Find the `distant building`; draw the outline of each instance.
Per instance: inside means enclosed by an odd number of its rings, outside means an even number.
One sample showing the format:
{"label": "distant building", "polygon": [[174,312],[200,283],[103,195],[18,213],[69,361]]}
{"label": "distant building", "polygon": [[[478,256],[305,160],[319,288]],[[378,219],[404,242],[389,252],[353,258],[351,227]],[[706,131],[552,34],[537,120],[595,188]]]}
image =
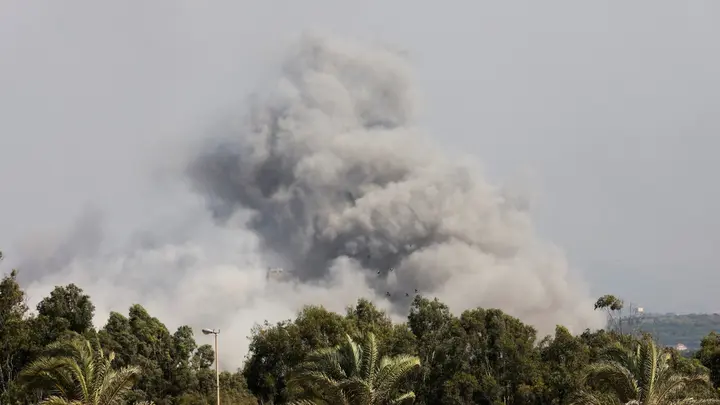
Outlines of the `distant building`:
{"label": "distant building", "polygon": [[687,351],[688,349],[684,344],[680,343],[677,343],[674,348],[678,351],[682,352],[683,351]]}

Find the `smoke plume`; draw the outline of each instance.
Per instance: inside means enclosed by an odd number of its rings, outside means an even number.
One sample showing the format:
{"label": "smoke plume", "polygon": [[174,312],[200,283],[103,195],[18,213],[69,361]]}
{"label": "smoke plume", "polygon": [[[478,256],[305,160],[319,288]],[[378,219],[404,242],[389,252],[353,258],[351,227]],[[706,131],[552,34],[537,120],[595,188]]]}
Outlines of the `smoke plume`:
{"label": "smoke plume", "polygon": [[239,210],[250,209],[253,215],[246,224],[260,239],[263,252],[276,258],[284,269],[302,283],[330,279],[330,270],[341,263],[361,272],[367,284],[380,296],[384,295],[398,308],[404,308],[416,291],[440,297],[458,309],[477,306],[499,307],[546,331],[559,322],[578,330],[594,323],[596,318],[582,288],[569,282],[568,266],[560,252],[536,239],[525,206],[483,180],[473,164],[459,164],[438,153],[436,147],[413,125],[417,99],[405,58],[384,48],[371,48],[333,39],[306,35],[294,49],[283,67],[283,76],[272,93],[255,104],[246,122],[220,139],[209,143],[190,165],[188,172],[195,190],[204,196],[217,223],[224,224]]}
{"label": "smoke plume", "polygon": [[[52,285],[74,282],[90,293],[98,310],[96,324],[102,326],[110,310],[125,313],[130,303],[140,303],[172,328],[187,323],[195,328],[212,327],[221,329],[223,368],[239,367],[247,347],[246,337],[254,322],[286,320],[305,304],[321,304],[337,312],[361,297],[368,297],[400,319],[416,293],[438,297],[456,311],[478,306],[499,308],[548,333],[559,323],[575,331],[603,325],[582,283],[575,280],[561,251],[537,238],[523,200],[488,183],[474,164],[443,155],[415,123],[418,97],[406,57],[388,49],[319,36],[304,36],[290,51],[275,86],[252,101],[249,110],[238,112],[239,124],[223,126],[221,133],[195,144],[183,164],[182,177],[196,199],[188,198],[188,190],[175,191],[184,197],[124,242],[112,246],[99,240],[110,232],[103,230],[102,215],[84,216],[64,243],[39,255],[29,247],[26,257],[34,257],[19,268],[30,280],[28,291],[35,300],[47,294]],[[285,278],[268,278],[268,267],[284,268]]]}

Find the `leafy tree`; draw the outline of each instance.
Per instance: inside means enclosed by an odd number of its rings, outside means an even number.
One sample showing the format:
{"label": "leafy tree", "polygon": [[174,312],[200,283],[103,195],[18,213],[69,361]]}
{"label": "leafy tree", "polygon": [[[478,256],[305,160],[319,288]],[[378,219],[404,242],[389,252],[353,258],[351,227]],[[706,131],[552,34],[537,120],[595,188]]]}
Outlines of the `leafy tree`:
{"label": "leafy tree", "polygon": [[549,404],[565,404],[579,385],[580,371],[589,363],[590,355],[590,347],[581,339],[571,335],[567,328],[557,325],[554,338],[547,337],[539,344],[540,358],[544,371],[544,390],[542,403]]}
{"label": "leafy tree", "polygon": [[192,356],[192,362],[191,360],[192,367],[196,370],[207,369],[211,367],[215,360],[215,356],[213,347],[207,343],[203,345],[199,346]]}
{"label": "leafy tree", "polygon": [[[28,308],[25,302],[25,295],[17,281],[17,270],[12,270],[10,274],[4,277],[0,282],[0,403],[10,403],[10,397],[17,394],[17,388],[14,383],[15,379],[32,354],[32,346],[31,337],[32,331],[27,322],[27,314]],[[3,256],[0,252],[0,260]]]}
{"label": "leafy tree", "polygon": [[137,304],[130,307],[128,318],[118,313],[111,313],[108,322],[98,335],[103,346],[118,352],[118,365],[137,365],[143,370],[142,376],[136,385],[132,396],[135,401],[152,400],[158,405],[169,405],[172,399],[197,386],[197,375],[192,369],[191,361],[197,346],[193,337],[192,329],[187,326],[182,326],[172,335],[165,325],[156,318],[151,316],[142,306]]}
{"label": "leafy tree", "polygon": [[48,297],[43,298],[37,306],[37,316],[28,320],[30,327],[33,331],[33,339],[36,346],[43,347],[59,340],[66,340],[75,338],[78,334],[92,339],[95,332],[92,324],[92,320],[95,308],[88,295],[84,294],[82,289],[73,284],[64,287],[59,286],[54,289]]}
{"label": "leafy tree", "polygon": [[[250,394],[245,380],[241,373],[220,372],[221,403],[228,405],[257,405],[257,400]],[[214,398],[214,391],[210,398]]]}
{"label": "leafy tree", "polygon": [[37,306],[38,315],[58,321],[62,320],[67,326],[68,330],[81,334],[85,333],[93,328],[92,322],[95,308],[87,294],[84,294],[83,290],[74,284],[70,284],[64,287],[58,286],[51,292],[49,297],[44,298]]}
{"label": "leafy tree", "polygon": [[450,380],[444,382],[443,387],[444,394],[442,398],[441,405],[468,405],[480,403],[484,400],[483,389],[476,377],[470,373],[460,372],[454,375]]}
{"label": "leafy tree", "polygon": [[485,310],[480,308],[466,311],[458,318],[452,315],[447,306],[435,300],[416,297],[409,316],[409,325],[417,340],[418,355],[422,361],[422,383],[416,389],[418,404],[490,404],[503,403],[526,404],[535,403],[543,397],[542,380],[542,371],[539,354],[535,345],[536,333],[534,329],[496,309]]}
{"label": "leafy tree", "polygon": [[415,338],[407,324],[393,324],[386,312],[380,310],[376,307],[368,299],[360,299],[354,307],[347,308],[346,316],[348,333],[352,336],[358,337],[371,332],[377,337],[379,344],[379,350],[381,355],[411,354],[415,352],[416,348]]}
{"label": "leafy tree", "polygon": [[[642,397],[645,381],[655,381],[647,392],[654,392],[664,384],[673,386],[665,402],[674,403],[683,399],[708,397],[707,372],[715,385],[720,383],[720,338],[713,332],[693,346],[699,349],[692,358],[673,349],[656,349],[656,360],[636,360],[644,354],[645,341],[630,334],[623,334],[619,326],[624,303],[616,297],[607,294],[596,301],[596,309],[608,311],[609,330],[585,331],[576,337],[561,326],[538,343],[535,329],[496,309],[474,308],[456,316],[442,302],[416,296],[406,322],[397,323],[370,301],[363,298],[341,315],[317,306],[307,306],[292,320],[255,326],[252,331],[250,350],[242,371],[220,373],[222,405],[287,404],[299,394],[308,395],[322,391],[322,384],[289,384],[292,376],[319,366],[309,355],[347,345],[349,336],[360,348],[367,343],[362,336],[372,333],[375,337],[376,358],[413,355],[420,359],[420,366],[414,366],[409,378],[401,378],[396,387],[396,393],[414,392],[416,405],[566,405],[581,399],[619,403],[618,388],[627,387],[618,379],[609,382],[608,376],[618,377],[618,364],[630,373],[638,388],[636,398]],[[18,376],[29,363],[52,357],[46,348],[64,347],[79,339],[98,340],[105,353],[114,352],[113,366],[119,369],[136,366],[143,371],[137,382],[123,397],[123,405],[143,401],[158,405],[215,405],[216,397],[213,348],[209,345],[196,345],[191,327],[182,326],[173,332],[139,305],[133,305],[126,314],[112,312],[103,328],[96,333],[91,322],[94,310],[90,297],[74,284],[57,287],[39,303],[37,316],[29,313],[24,292],[16,280],[17,272],[13,271],[0,280],[0,404],[33,405],[46,398],[53,386],[41,389]],[[686,343],[691,347],[693,338],[714,329],[717,315],[655,316],[646,315],[641,321],[643,330],[659,330],[662,344]],[[374,387],[350,369],[334,386],[357,388],[342,400],[351,401]],[[643,361],[656,367],[655,380],[649,380],[639,365]],[[624,358],[635,358],[634,363],[621,363],[618,353],[625,353]],[[655,405],[662,400],[648,400],[629,400]],[[608,364],[615,364],[616,374],[607,374]]]}
{"label": "leafy tree", "polygon": [[248,357],[244,365],[243,372],[249,388],[257,398],[264,402],[273,403],[283,403],[287,401],[287,379],[290,369],[300,363],[304,357],[303,346],[298,326],[288,320],[271,325],[267,322],[263,325],[258,325],[253,328]]}
{"label": "leafy tree", "polygon": [[374,333],[369,332],[360,344],[347,335],[344,343],[334,348],[319,349],[309,355],[307,361],[298,367],[292,380],[301,389],[300,398],[295,404],[379,405],[390,404],[411,404],[416,397],[412,391],[403,393],[398,392],[402,382],[415,368],[419,368],[421,362],[417,357],[406,355],[380,358],[378,344]]}
{"label": "leafy tree", "polygon": [[608,328],[613,329],[616,327],[622,334],[622,321],[621,312],[624,306],[624,302],[620,299],[613,295],[608,295],[610,294],[599,297],[594,306],[594,310],[605,310],[608,318]]}
{"label": "leafy tree", "polygon": [[671,354],[658,348],[648,336],[638,342],[633,352],[620,345],[611,346],[604,353],[604,359],[588,366],[583,376],[583,382],[595,390],[590,390],[586,387],[578,392],[573,399],[572,404],[599,404],[611,402],[624,404],[659,405],[679,402],[689,405],[694,403],[711,404],[720,404],[720,400],[692,398],[688,394],[688,388],[704,387],[707,394],[711,393],[706,374],[685,375],[672,368],[670,362]]}
{"label": "leafy tree", "polygon": [[140,375],[140,368],[136,366],[125,367],[117,370],[112,368],[112,362],[115,356],[112,352],[106,356],[103,350],[99,348],[95,349],[89,341],[82,339],[77,339],[70,342],[58,342],[48,346],[48,354],[34,361],[23,370],[21,378],[26,381],[31,388],[41,389],[49,394],[40,404],[45,405],[113,405],[122,403],[123,395],[127,393]]}
{"label": "leafy tree", "polygon": [[375,308],[373,304],[366,300],[359,300],[355,308],[349,308],[345,317],[317,306],[307,306],[298,315],[294,321],[288,320],[272,325],[266,322],[253,328],[248,357],[243,368],[243,374],[246,378],[248,387],[255,396],[263,402],[284,403],[288,401],[287,382],[290,371],[303,362],[308,353],[318,349],[336,346],[344,340],[346,334],[357,335],[363,326],[379,333],[383,336],[392,336],[386,350],[395,350],[403,345],[401,341],[408,336],[395,329],[385,314]]}
{"label": "leafy tree", "polygon": [[116,362],[120,367],[133,364],[138,354],[138,350],[139,342],[132,329],[128,318],[117,312],[111,312],[104,328],[99,331],[98,337],[103,347],[116,353]]}
{"label": "leafy tree", "polygon": [[[98,340],[105,353],[114,352],[113,366],[118,368],[139,367],[143,372],[133,389],[124,395],[124,403],[214,405],[216,401],[215,373],[210,368],[214,361],[214,351],[210,345],[196,346],[191,327],[181,326],[172,335],[161,321],[150,316],[141,305],[130,307],[128,317],[116,312],[111,313],[106,325],[96,334],[92,325],[94,307],[88,295],[84,294],[81,288],[73,284],[57,287],[39,303],[37,316],[28,313],[25,294],[16,279],[18,273],[14,271],[0,280],[0,403],[16,405],[36,404],[45,397],[46,392],[37,388],[38,379],[23,378],[22,384],[17,375],[32,361],[51,357],[48,348],[57,355],[57,347],[65,347],[78,339]],[[245,379],[241,373],[222,372],[220,377],[223,405],[244,405],[255,401],[248,389]],[[323,329],[329,323],[319,318],[316,323]],[[342,316],[325,311],[328,315],[343,320]]]}
{"label": "leafy tree", "polygon": [[[249,392],[242,374],[238,373],[220,372],[221,402],[224,405],[256,405],[257,401]],[[207,384],[202,384],[200,390],[187,390],[175,399],[174,404],[179,405],[216,405],[215,371],[205,370],[208,371],[201,379],[207,379]]]}
{"label": "leafy tree", "polygon": [[510,316],[497,309],[482,310],[477,309],[472,311],[466,311],[461,318],[465,318],[467,313],[475,312],[480,316],[484,315],[485,340],[486,362],[489,366],[486,370],[500,383],[498,395],[493,398],[487,398],[495,402],[518,404],[525,404],[534,402],[538,393],[533,383],[540,378],[539,359],[539,354],[535,348],[536,332],[533,327],[524,324],[518,319]]}
{"label": "leafy tree", "polygon": [[695,353],[695,358],[699,360],[702,364],[709,369],[710,375],[710,379],[715,387],[720,386],[720,334],[714,331],[713,331],[702,340],[700,350]]}
{"label": "leafy tree", "polygon": [[421,361],[421,382],[415,391],[417,395],[417,404],[435,404],[442,403],[445,395],[445,383],[453,379],[455,374],[463,371],[464,365],[465,346],[462,341],[465,333],[458,319],[451,314],[448,307],[437,300],[430,300],[419,296],[414,299],[408,318],[408,324],[417,342],[417,354]]}

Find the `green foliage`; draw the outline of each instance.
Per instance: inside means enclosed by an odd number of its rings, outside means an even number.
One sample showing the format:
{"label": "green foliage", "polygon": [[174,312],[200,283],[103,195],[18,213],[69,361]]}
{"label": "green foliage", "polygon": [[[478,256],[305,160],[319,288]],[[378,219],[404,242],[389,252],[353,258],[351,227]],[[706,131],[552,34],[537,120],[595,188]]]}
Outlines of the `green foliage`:
{"label": "green foliage", "polygon": [[602,360],[589,364],[581,375],[581,389],[575,395],[571,404],[575,405],[596,404],[609,402],[626,404],[631,403],[657,405],[681,402],[688,405],[696,403],[711,404],[720,404],[720,399],[712,398],[715,394],[704,370],[680,370],[673,366],[672,353],[666,350],[659,349],[651,338],[645,337],[635,344],[634,351],[620,344],[615,344],[606,348],[602,355]]}
{"label": "green foliage", "polygon": [[594,306],[594,309],[602,309],[612,311],[620,311],[624,306],[623,301],[613,295],[604,295],[597,300]]}
{"label": "green foliage", "polygon": [[702,340],[700,350],[695,353],[695,358],[700,361],[702,365],[709,369],[710,377],[711,381],[716,387],[720,386],[720,334],[713,331]]}
{"label": "green foliage", "polygon": [[70,284],[63,287],[57,287],[51,292],[50,296],[45,298],[37,305],[38,317],[54,321],[61,321],[64,325],[65,329],[81,334],[93,329],[92,324],[92,320],[95,308],[88,295],[84,294],[82,290],[74,284]]}
{"label": "green foliage", "polygon": [[10,274],[4,277],[0,283],[0,403],[4,404],[9,402],[20,395],[16,380],[23,367],[28,363],[32,356],[34,349],[32,338],[32,332],[27,315],[28,308],[25,302],[25,294],[17,282],[17,271],[13,270]]}
{"label": "green foliage", "polygon": [[[495,309],[476,309],[463,312],[459,318],[452,315],[444,304],[418,297],[414,301],[409,318],[410,327],[418,340],[418,353],[423,365],[421,387],[417,389],[418,403],[425,404],[448,403],[532,403],[538,401],[543,391],[533,382],[539,380],[541,371],[539,353],[535,346],[536,334],[534,329]],[[460,401],[459,396],[466,399]]]}
{"label": "green foliage", "polygon": [[[216,394],[213,347],[207,345],[197,346],[191,327],[183,326],[171,333],[161,321],[153,317],[140,305],[133,305],[126,316],[116,312],[111,313],[105,326],[96,332],[92,322],[95,308],[89,296],[77,285],[58,286],[37,305],[37,315],[29,314],[25,294],[17,282],[17,271],[13,271],[0,280],[0,404],[34,405],[55,395],[52,404],[81,399],[84,405],[90,405],[103,396],[93,395],[92,382],[105,381],[107,386],[112,386],[107,379],[101,379],[99,370],[112,365],[106,375],[122,375],[130,370],[138,370],[134,383],[118,403],[164,405],[175,404],[198,405],[215,405]],[[222,405],[243,405],[256,403],[241,373],[222,372],[220,376]],[[74,383],[75,389],[59,390],[69,377]],[[76,342],[98,342],[91,351]],[[44,368],[56,368],[53,372],[40,371]],[[102,404],[112,404],[106,399],[102,399]],[[63,384],[47,384],[54,380]],[[90,368],[90,359],[96,365]]]}
{"label": "green foliage", "polygon": [[291,380],[297,391],[297,399],[292,403],[297,404],[312,403],[316,404],[353,405],[411,404],[416,396],[413,392],[399,392],[403,380],[421,363],[417,357],[406,355],[380,357],[378,342],[373,332],[369,332],[359,343],[354,340],[348,335],[343,343],[333,348],[318,349],[309,354],[305,362],[297,367]]}
{"label": "green foliage", "polygon": [[65,342],[56,342],[49,345],[44,355],[26,366],[20,376],[20,380],[24,382],[29,389],[42,391],[44,395],[39,405],[69,405],[73,404],[92,405],[116,405],[124,402],[124,395],[130,390],[142,371],[136,366],[130,366],[119,369],[113,369],[112,364],[114,353],[106,355],[101,348],[94,348],[89,341],[81,338]]}
{"label": "green foliage", "polygon": [[[717,388],[720,383],[720,336],[714,332],[720,324],[720,315],[643,316],[639,329],[660,338],[657,344],[647,338],[622,333],[622,329],[572,332],[559,325],[552,336],[538,336],[535,329],[495,308],[475,308],[454,315],[443,302],[418,296],[413,300],[406,322],[395,322],[369,300],[360,300],[341,315],[317,306],[306,306],[294,319],[256,325],[251,331],[249,352],[242,370],[220,373],[221,405],[312,403],[385,404],[405,401],[420,405],[567,405],[579,399],[595,404],[629,402],[647,405],[677,403],[684,398],[706,398],[703,403],[717,402],[716,390],[708,391],[708,380]],[[55,397],[47,403],[123,405],[216,405],[216,390],[213,346],[196,344],[192,328],[183,325],[172,331],[140,305],[132,305],[126,313],[112,312],[98,331],[92,323],[95,309],[89,296],[74,284],[57,287],[37,305],[37,314],[31,314],[14,270],[0,280],[0,402],[4,405],[34,405]],[[596,302],[597,309],[620,321],[623,300],[607,294]],[[662,346],[678,343],[697,348],[693,358]],[[126,393],[111,397],[101,392],[114,385]]]}

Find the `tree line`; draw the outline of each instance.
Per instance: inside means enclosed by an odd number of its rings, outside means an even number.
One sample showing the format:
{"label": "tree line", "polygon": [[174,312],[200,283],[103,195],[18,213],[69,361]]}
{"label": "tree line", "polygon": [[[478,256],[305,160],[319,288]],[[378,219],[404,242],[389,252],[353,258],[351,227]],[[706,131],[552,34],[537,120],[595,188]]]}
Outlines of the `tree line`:
{"label": "tree line", "polygon": [[[363,298],[341,315],[317,306],[306,306],[293,320],[258,324],[251,330],[249,352],[241,369],[220,373],[221,404],[226,405],[265,404],[421,404],[425,405],[504,404],[570,405],[589,404],[720,404],[720,336],[710,331],[691,358],[658,344],[650,335],[609,330],[585,331],[576,336],[560,325],[552,336],[539,336],[534,328],[497,309],[472,308],[456,316],[439,300],[415,296],[406,322],[396,323],[369,301]],[[168,405],[211,405],[216,402],[213,346],[196,344],[191,327],[182,326],[172,331],[138,304],[130,307],[127,314],[113,312],[101,330],[93,326],[94,308],[90,297],[74,284],[56,287],[31,313],[14,270],[0,281],[0,404],[105,405],[143,404]],[[609,295],[599,299],[595,309],[613,311],[620,301]]]}

